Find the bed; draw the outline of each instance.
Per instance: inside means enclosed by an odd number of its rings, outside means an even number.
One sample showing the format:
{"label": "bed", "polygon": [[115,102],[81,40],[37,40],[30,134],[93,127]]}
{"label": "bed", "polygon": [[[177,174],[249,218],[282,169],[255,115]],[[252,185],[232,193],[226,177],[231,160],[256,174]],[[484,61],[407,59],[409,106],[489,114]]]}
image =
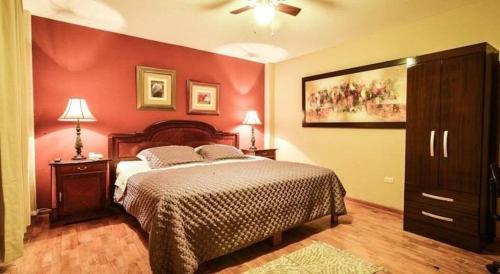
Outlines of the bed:
{"label": "bed", "polygon": [[336,224],[338,216],[346,213],[344,202],[345,190],[333,171],[321,167],[291,162],[275,161],[258,157],[253,157],[204,163],[193,163],[156,170],[149,170],[135,157],[142,149],[171,145],[182,145],[194,147],[210,144],[222,144],[239,147],[238,134],[218,131],[211,125],[197,121],[163,121],[150,126],[142,132],[130,134],[112,134],[109,138],[109,154],[111,159],[110,178],[114,184],[111,188],[113,199],[139,221],[140,225],[149,235],[149,251],[151,268],[154,273],[194,273],[201,263],[232,252],[273,236],[275,240],[281,239],[281,232],[293,227],[330,214],[332,226]]}

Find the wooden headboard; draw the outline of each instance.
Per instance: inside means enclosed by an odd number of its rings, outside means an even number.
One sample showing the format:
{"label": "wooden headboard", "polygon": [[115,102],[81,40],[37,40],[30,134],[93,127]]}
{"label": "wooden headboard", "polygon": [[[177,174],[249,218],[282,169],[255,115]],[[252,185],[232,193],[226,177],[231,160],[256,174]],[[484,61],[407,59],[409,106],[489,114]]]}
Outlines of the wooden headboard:
{"label": "wooden headboard", "polygon": [[110,159],[110,176],[111,184],[114,184],[116,177],[116,167],[119,161],[133,160],[137,160],[136,156],[138,152],[146,148],[170,145],[182,145],[194,147],[209,144],[225,144],[234,146],[239,148],[239,137],[238,133],[229,133],[220,131],[211,125],[200,121],[182,120],[171,120],[158,122],[149,126],[142,132],[123,134],[109,134],[108,154]]}

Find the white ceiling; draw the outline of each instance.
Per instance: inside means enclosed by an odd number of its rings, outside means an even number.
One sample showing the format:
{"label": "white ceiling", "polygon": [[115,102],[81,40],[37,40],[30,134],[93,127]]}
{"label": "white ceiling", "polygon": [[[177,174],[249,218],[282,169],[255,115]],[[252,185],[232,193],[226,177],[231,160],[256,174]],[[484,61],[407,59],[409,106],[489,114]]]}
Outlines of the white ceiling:
{"label": "white ceiling", "polygon": [[297,18],[279,12],[277,16],[273,35],[271,28],[256,27],[251,11],[236,15],[229,14],[231,10],[247,5],[247,0],[24,0],[25,7],[35,15],[62,21],[188,47],[235,56],[260,62],[277,62],[302,55],[334,45],[355,36],[375,31],[385,27],[404,24],[429,16],[456,8],[480,0],[287,0],[285,3],[303,8]]}

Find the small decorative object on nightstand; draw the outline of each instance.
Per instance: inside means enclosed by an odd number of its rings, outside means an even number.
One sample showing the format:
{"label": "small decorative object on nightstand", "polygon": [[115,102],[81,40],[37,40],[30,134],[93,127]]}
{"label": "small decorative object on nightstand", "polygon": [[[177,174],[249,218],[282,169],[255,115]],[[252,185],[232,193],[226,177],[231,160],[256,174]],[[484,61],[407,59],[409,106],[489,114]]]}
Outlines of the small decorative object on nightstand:
{"label": "small decorative object on nightstand", "polygon": [[256,125],[260,125],[262,124],[260,120],[256,111],[254,110],[250,110],[252,111],[247,111],[245,118],[243,122],[244,125],[250,125],[251,127],[251,147],[248,149],[252,150],[256,150],[257,148],[255,145],[254,126]]}
{"label": "small decorative object on nightstand", "polygon": [[85,100],[80,98],[70,98],[68,102],[67,106],[63,114],[59,117],[58,121],[65,121],[76,122],[76,139],[75,143],[76,155],[71,159],[76,160],[82,160],[87,158],[81,154],[83,146],[80,136],[81,134],[80,122],[92,122],[96,120],[90,111]]}
{"label": "small decorative object on nightstand", "polygon": [[100,217],[107,214],[109,186],[107,181],[108,161],[106,158],[101,160],[70,160],[50,163],[51,169],[52,204],[51,223],[66,223]]}
{"label": "small decorative object on nightstand", "polygon": [[276,150],[278,149],[242,149],[243,153],[247,155],[251,155],[265,157],[274,160],[276,160]]}

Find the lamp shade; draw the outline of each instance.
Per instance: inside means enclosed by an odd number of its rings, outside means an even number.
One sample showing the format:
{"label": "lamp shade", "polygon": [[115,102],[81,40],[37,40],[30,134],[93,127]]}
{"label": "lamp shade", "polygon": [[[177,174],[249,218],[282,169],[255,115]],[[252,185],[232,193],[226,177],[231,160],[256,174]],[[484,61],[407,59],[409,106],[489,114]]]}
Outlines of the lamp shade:
{"label": "lamp shade", "polygon": [[95,117],[92,114],[89,109],[85,99],[77,98],[70,98],[63,114],[59,117],[58,121],[78,121],[89,122],[96,121]]}
{"label": "lamp shade", "polygon": [[257,111],[253,110],[249,111],[248,110],[245,116],[245,120],[244,118],[243,124],[248,125],[258,125],[262,124],[258,116]]}

